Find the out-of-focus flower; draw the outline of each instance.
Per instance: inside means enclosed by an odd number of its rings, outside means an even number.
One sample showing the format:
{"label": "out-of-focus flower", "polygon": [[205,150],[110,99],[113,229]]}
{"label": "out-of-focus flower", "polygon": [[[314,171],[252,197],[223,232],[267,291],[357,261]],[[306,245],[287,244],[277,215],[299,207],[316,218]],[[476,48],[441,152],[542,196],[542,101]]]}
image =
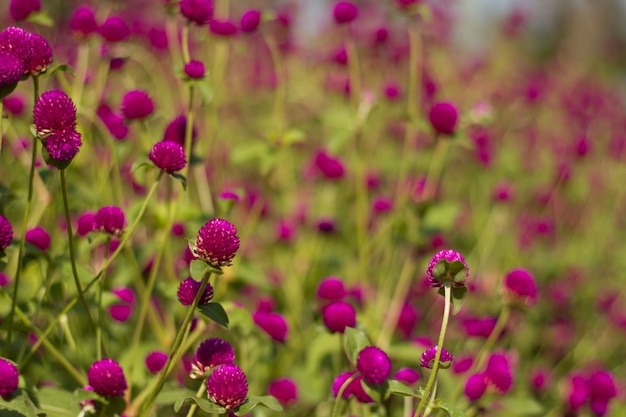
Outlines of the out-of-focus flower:
{"label": "out-of-focus flower", "polygon": [[80,37],[87,37],[92,34],[98,32],[98,25],[95,16],[94,10],[90,6],[82,5],[75,9],[70,19],[70,28],[72,32]]}
{"label": "out-of-focus flower", "polygon": [[106,41],[110,43],[116,43],[124,41],[129,38],[131,34],[131,30],[124,20],[118,16],[109,16],[100,26],[98,29],[98,32],[102,38]]}
{"label": "out-of-focus flower", "polygon": [[240,23],[240,27],[243,32],[247,33],[251,33],[256,31],[260,23],[261,19],[261,15],[260,11],[255,9],[251,9],[244,12],[241,18]]}
{"label": "out-of-focus flower", "polygon": [[3,252],[11,243],[13,236],[13,230],[11,225],[8,219],[1,215],[0,216],[0,252]]}
{"label": "out-of-focus flower", "polygon": [[342,280],[334,276],[330,276],[325,278],[319,283],[316,294],[318,299],[321,300],[333,301],[340,300],[346,297],[347,293],[345,286]]}
{"label": "out-of-focus flower", "polygon": [[238,30],[236,25],[232,21],[228,20],[222,20],[214,19],[209,23],[209,27],[212,34],[219,36],[227,37],[232,36],[236,34]]}
{"label": "out-of-focus flower", "polygon": [[121,111],[125,119],[132,120],[144,119],[153,113],[154,109],[154,104],[147,92],[140,90],[132,90],[125,94],[122,100]]}
{"label": "out-of-focus flower", "polygon": [[41,0],[11,0],[9,9],[11,17],[16,21],[24,21],[33,13],[39,12],[41,8]]}
{"label": "out-of-focus flower", "polygon": [[438,134],[449,135],[453,135],[456,129],[458,114],[456,107],[452,104],[447,102],[441,102],[433,105],[429,113],[429,119],[433,128]]}
{"label": "out-of-focus flower", "polygon": [[146,366],[151,374],[155,374],[159,373],[165,365],[168,357],[166,353],[159,351],[152,351],[146,356],[145,361]]}
{"label": "out-of-focus flower", "polygon": [[204,78],[205,74],[205,68],[204,64],[200,61],[196,60],[190,60],[184,67],[184,71],[186,75],[189,79],[200,79]]}
{"label": "out-of-focus flower", "polygon": [[407,385],[411,386],[418,382],[421,378],[421,376],[417,370],[410,368],[400,368],[394,375],[392,379],[399,381]]}
{"label": "out-of-focus flower", "polygon": [[331,333],[344,333],[346,327],[352,327],[356,326],[356,313],[353,306],[343,301],[336,301],[324,307],[322,314],[323,322]]}
{"label": "out-of-focus flower", "polygon": [[181,0],[179,6],[181,15],[185,17],[188,21],[197,25],[206,25],[212,20],[214,11],[212,0]]}
{"label": "out-of-focus flower", "polygon": [[47,251],[50,245],[51,241],[50,234],[43,228],[38,226],[27,231],[25,235],[25,241],[31,244],[36,247],[43,252]]}
{"label": "out-of-focus flower", "polygon": [[119,207],[113,206],[105,206],[98,210],[94,217],[94,230],[101,231],[112,235],[119,236],[123,233],[123,231],[127,224],[125,214]]}
{"label": "out-of-focus flower", "polygon": [[486,369],[484,374],[487,383],[493,386],[501,393],[507,393],[513,387],[513,377],[510,362],[504,353],[492,353],[489,357]]}
{"label": "out-of-focus flower", "polygon": [[287,378],[280,378],[271,382],[268,387],[268,394],[273,396],[280,402],[283,407],[296,403],[298,400],[298,387],[295,382],[291,379]]}
{"label": "out-of-focus flower", "polygon": [[521,304],[530,305],[535,302],[537,295],[537,288],[533,277],[531,273],[524,269],[514,269],[506,275],[503,282],[506,293],[513,301]]}
{"label": "out-of-focus flower", "polygon": [[286,339],[288,334],[288,325],[285,319],[281,314],[274,312],[257,311],[253,315],[253,319],[256,324],[275,341],[283,343]]}
{"label": "out-of-focus flower", "polygon": [[351,22],[357,18],[358,14],[358,10],[355,4],[347,1],[339,1],[334,7],[333,12],[333,16],[335,20],[338,24],[345,24]]}
{"label": "out-of-focus flower", "polygon": [[476,373],[471,375],[467,380],[464,389],[464,393],[467,398],[471,401],[475,401],[481,398],[484,394],[487,388],[486,380],[484,374],[480,373]]}

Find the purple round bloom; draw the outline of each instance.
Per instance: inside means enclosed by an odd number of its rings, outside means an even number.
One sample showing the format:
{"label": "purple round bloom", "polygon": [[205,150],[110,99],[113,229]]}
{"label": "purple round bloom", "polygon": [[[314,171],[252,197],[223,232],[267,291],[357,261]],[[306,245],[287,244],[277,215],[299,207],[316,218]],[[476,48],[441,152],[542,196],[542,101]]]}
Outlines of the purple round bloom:
{"label": "purple round bloom", "polygon": [[[201,282],[197,281],[190,277],[189,277],[178,286],[177,296],[182,305],[187,306],[192,305],[195,298],[201,286]],[[213,288],[210,283],[207,283],[203,293],[199,300],[198,305],[202,305],[207,303],[213,298],[214,292]]]}
{"label": "purple round bloom", "polygon": [[273,312],[258,311],[253,314],[253,319],[256,324],[275,341],[283,343],[286,339],[288,334],[288,325],[285,319],[281,314]]}
{"label": "purple round bloom", "polygon": [[575,374],[571,376],[569,381],[570,385],[569,392],[567,396],[567,400],[568,408],[572,411],[576,411],[584,406],[588,401],[590,396],[586,380],[584,376],[580,374]]}
{"label": "purple round bloom", "polygon": [[344,333],[346,327],[356,327],[356,311],[351,305],[343,301],[335,301],[324,308],[322,312],[323,320],[324,323],[331,333]]}
{"label": "purple round bloom", "polygon": [[485,374],[486,381],[495,387],[501,393],[507,393],[512,388],[513,382],[513,378],[511,368],[507,357],[502,353],[493,353],[489,357]]}
{"label": "purple round bloom", "polygon": [[122,100],[121,111],[126,120],[131,120],[142,119],[148,117],[154,110],[154,104],[152,100],[146,92],[141,90],[132,90],[125,94]]}
{"label": "purple round bloom", "polygon": [[[432,257],[427,268],[427,274],[429,282],[431,283],[433,287],[440,287],[444,281],[453,281],[454,285],[464,285],[465,281],[469,276],[469,268],[464,258],[459,252],[452,250],[441,250]],[[457,275],[464,270],[464,277],[457,278]],[[457,262],[461,264],[454,265]]]}
{"label": "purple round bloom", "polygon": [[120,287],[113,289],[111,292],[120,300],[127,304],[131,305],[135,303],[136,296],[135,293],[131,288],[127,287]]}
{"label": "purple round bloom", "polygon": [[126,380],[122,369],[117,362],[109,358],[105,358],[94,363],[88,371],[88,382],[95,392],[103,396],[107,396],[111,397],[116,396],[122,396],[127,388]]}
{"label": "purple round bloom", "polygon": [[218,338],[210,338],[202,342],[196,351],[192,363],[192,378],[202,375],[215,367],[234,363],[236,355],[232,346],[225,340]]}
{"label": "purple round bloom", "polygon": [[0,215],[0,252],[4,251],[11,243],[13,236],[13,230],[11,225],[9,221],[4,216]]}
{"label": "purple round bloom", "polygon": [[445,102],[441,102],[433,105],[429,113],[429,119],[432,126],[437,134],[452,135],[455,133],[458,117],[457,109],[453,104]]}
{"label": "purple round bloom", "polygon": [[589,377],[587,384],[592,401],[595,399],[607,402],[611,399],[617,396],[617,390],[615,380],[611,373],[603,370],[599,370],[592,373]]}
{"label": "purple round bloom", "polygon": [[98,25],[96,21],[95,14],[94,10],[90,7],[85,5],[81,5],[75,9],[70,20],[70,27],[73,32],[83,37],[86,37],[98,31]]}
{"label": "purple round bloom", "polygon": [[180,7],[180,13],[190,22],[200,25],[205,25],[212,21],[214,9],[213,4],[211,0],[181,0],[179,5]]}
{"label": "purple round bloom", "polygon": [[336,277],[331,276],[323,279],[319,284],[317,290],[317,298],[321,300],[325,300],[334,301],[343,299],[347,294],[344,284],[342,280]]}
{"label": "purple round bloom", "polygon": [[10,278],[6,273],[2,272],[0,272],[0,287],[2,287],[2,288],[7,286],[11,283],[11,279]]}
{"label": "purple round bloom", "polygon": [[19,372],[16,366],[11,362],[5,359],[0,358],[0,396],[4,397],[10,395],[18,388],[19,378]]}
{"label": "purple round bloom", "polygon": [[11,0],[10,7],[10,14],[12,18],[16,21],[22,21],[27,19],[30,14],[40,11],[41,7],[41,0]]}
{"label": "purple round bloom", "polygon": [[115,43],[124,41],[131,36],[131,30],[124,20],[118,16],[109,16],[102,24],[99,28],[98,32],[103,39],[111,43]]}
{"label": "purple round bloom", "polygon": [[513,299],[521,302],[521,303],[529,305],[535,302],[537,295],[537,288],[533,277],[531,273],[524,269],[514,269],[507,274],[504,280],[504,287],[506,291]]}
{"label": "purple round bloom", "polygon": [[181,145],[176,142],[170,141],[162,141],[155,144],[149,154],[149,159],[159,168],[169,173],[171,173],[182,170],[186,166],[187,162],[184,149]]}
{"label": "purple round bloom", "polygon": [[44,228],[38,226],[34,228],[27,231],[25,235],[25,241],[31,244],[36,247],[40,250],[44,252],[49,248],[51,241],[50,235],[48,233]]}
{"label": "purple round bloom", "polygon": [[353,3],[345,1],[341,1],[336,4],[333,11],[333,15],[335,20],[338,24],[343,24],[351,22],[356,19],[358,15],[358,11],[357,7]]}
{"label": "purple round bloom", "polygon": [[261,19],[261,15],[260,10],[252,9],[245,12],[242,16],[240,22],[240,27],[243,32],[247,33],[251,33],[256,31],[260,23]]}
{"label": "purple round bloom", "polygon": [[[421,354],[420,359],[420,365],[424,368],[432,369],[433,368],[436,355],[437,351],[437,346],[433,346]],[[441,353],[439,360],[439,369],[446,369],[450,367],[454,359],[452,354],[443,347]]]}
{"label": "purple round bloom", "polygon": [[129,319],[131,315],[133,310],[132,306],[125,304],[116,304],[109,306],[108,310],[111,317],[114,321],[121,322],[125,322]]}
{"label": "purple round bloom", "polygon": [[25,71],[23,61],[13,54],[5,51],[0,51],[0,90],[3,97],[11,93],[21,79],[21,78]]}
{"label": "purple round bloom", "polygon": [[78,152],[80,146],[82,145],[81,136],[76,130],[76,109],[71,99],[63,92],[59,90],[52,90],[46,92],[41,95],[35,104],[33,112],[33,118],[38,137],[42,140],[45,148],[50,157],[54,160],[59,161],[70,161]]}
{"label": "purple round bloom", "polygon": [[200,79],[204,78],[205,74],[205,68],[204,64],[200,61],[196,60],[192,60],[186,64],[185,63],[184,70],[185,74],[191,79]]}
{"label": "purple round bloom", "polygon": [[236,227],[231,223],[222,219],[216,218],[209,221],[202,226],[197,235],[193,251],[197,258],[201,259],[215,267],[220,267],[232,265],[232,260],[236,254],[240,244],[240,240],[238,236]]}
{"label": "purple round bloom", "polygon": [[167,361],[168,357],[166,353],[159,351],[152,351],[146,356],[145,360],[145,364],[148,369],[150,373],[155,374],[159,373],[165,365]]}
{"label": "purple round bloom", "polygon": [[280,402],[283,407],[295,403],[298,399],[298,388],[296,384],[293,380],[286,378],[280,378],[271,382],[268,388],[268,394],[273,396]]}
{"label": "purple round bloom", "polygon": [[237,366],[233,364],[220,365],[211,375],[206,382],[208,398],[215,403],[229,410],[234,409],[238,407],[245,402],[248,392],[248,385],[245,373]]}
{"label": "purple round bloom", "polygon": [[77,231],[77,235],[82,237],[93,231],[95,227],[94,220],[96,213],[92,212],[84,212],[78,219]]}
{"label": "purple round bloom", "polygon": [[30,59],[33,53],[33,47],[31,43],[31,33],[16,27],[8,27],[0,32],[0,51],[3,52],[15,55],[22,61],[24,68],[24,75],[28,74],[28,70],[26,64]]}
{"label": "purple round bloom", "polygon": [[46,71],[52,62],[52,50],[50,45],[44,37],[38,34],[32,33],[29,36],[29,40],[32,50],[30,57],[24,61],[25,70],[35,77]]}
{"label": "purple round bloom", "polygon": [[397,371],[393,377],[393,379],[401,382],[405,384],[410,386],[418,382],[422,378],[417,370],[410,368],[402,368]]}
{"label": "purple round bloom", "polygon": [[[331,389],[335,398],[339,395],[339,391],[344,384],[354,373],[354,371],[347,371],[337,376],[333,382]],[[351,396],[351,389],[350,391],[351,384],[349,384],[344,390],[342,394],[342,398],[347,399]]]}
{"label": "purple round bloom", "polygon": [[314,162],[316,167],[322,175],[328,179],[339,179],[343,177],[345,173],[345,169],[342,162],[338,157],[334,157],[330,155],[324,151],[318,151],[315,157]]}
{"label": "purple round bloom", "polygon": [[[163,141],[171,141],[176,142],[185,147],[185,136],[187,121],[185,116],[178,116],[169,123],[166,128],[163,135]],[[197,136],[197,131],[194,126],[192,133],[192,144]]]}
{"label": "purple round bloom", "polygon": [[592,398],[589,403],[589,407],[593,414],[598,417],[602,417],[605,416],[608,412],[608,401],[600,398]]}
{"label": "purple round bloom", "polygon": [[481,398],[484,394],[487,388],[487,385],[484,374],[478,373],[470,376],[467,380],[464,389],[464,393],[467,398],[471,401],[475,401]]}
{"label": "purple round bloom", "polygon": [[387,354],[380,348],[373,346],[367,346],[360,351],[357,357],[356,367],[362,375],[365,381],[370,384],[381,384],[389,377],[391,370],[391,362]]}
{"label": "purple round bloom", "polygon": [[125,214],[119,207],[113,206],[105,206],[98,210],[94,217],[94,230],[101,231],[113,235],[120,236],[127,224]]}
{"label": "purple round bloom", "polygon": [[234,23],[229,20],[223,20],[213,19],[209,24],[209,28],[211,32],[216,35],[221,36],[227,37],[235,35],[237,32],[237,27]]}
{"label": "purple round bloom", "polygon": [[[6,97],[3,101],[5,111],[9,114],[16,116],[20,116],[24,111],[25,106],[24,99],[21,95],[16,94],[11,96]],[[6,75],[9,70],[4,71],[2,67],[2,59],[3,53],[0,53],[0,74],[4,74]],[[1,89],[4,85],[0,78],[0,87]],[[20,59],[14,58],[18,61]]]}

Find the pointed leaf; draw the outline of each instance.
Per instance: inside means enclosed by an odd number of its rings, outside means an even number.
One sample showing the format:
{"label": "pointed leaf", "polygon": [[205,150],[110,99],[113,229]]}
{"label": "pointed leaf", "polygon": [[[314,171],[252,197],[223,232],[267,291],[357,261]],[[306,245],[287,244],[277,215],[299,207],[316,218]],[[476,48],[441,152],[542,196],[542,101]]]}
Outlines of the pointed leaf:
{"label": "pointed leaf", "polygon": [[153,169],[157,168],[152,163],[148,162],[137,161],[132,164],[130,172],[133,173],[138,170],[143,169]]}
{"label": "pointed leaf", "polygon": [[182,184],[184,190],[188,189],[187,188],[187,180],[185,176],[181,174],[177,173],[169,173],[170,177],[171,177],[178,181]]}
{"label": "pointed leaf", "polygon": [[364,331],[350,327],[346,327],[344,334],[345,345],[344,348],[346,353],[352,364],[356,364],[356,360],[359,352],[365,347],[371,345]]}
{"label": "pointed leaf", "polygon": [[262,396],[250,395],[245,403],[238,407],[236,411],[235,410],[235,415],[240,416],[244,416],[257,406],[263,406],[273,411],[279,412],[283,411],[283,408],[276,398],[270,395]]}
{"label": "pointed leaf", "polygon": [[463,300],[465,297],[468,291],[467,287],[463,286],[459,286],[455,287],[452,287],[452,309],[453,315],[456,315],[460,310],[463,304]]}
{"label": "pointed leaf", "polygon": [[223,327],[228,328],[229,326],[229,319],[227,314],[222,305],[216,302],[211,302],[203,305],[198,306],[199,311],[205,316]]}
{"label": "pointed leaf", "polygon": [[444,401],[440,400],[437,400],[437,401],[433,408],[437,409],[438,408],[443,410],[451,417],[467,417],[467,415],[461,410],[456,407],[449,404]]}
{"label": "pointed leaf", "polygon": [[398,395],[405,397],[411,397],[422,398],[418,394],[413,391],[410,387],[399,381],[395,380],[388,380],[388,386],[390,394]]}
{"label": "pointed leaf", "polygon": [[[18,415],[28,417],[32,417],[45,416],[46,414],[36,407],[34,403],[30,399],[27,392],[21,389],[17,389],[14,393],[9,396],[4,397],[0,397],[0,410],[8,410],[7,415],[16,416]],[[0,411],[0,415],[5,414],[5,411]]]}
{"label": "pointed leaf", "polygon": [[199,408],[208,413],[225,414],[228,410],[204,398],[200,398],[194,395],[190,395],[179,399],[174,405],[174,410],[177,414],[184,405],[196,403]]}
{"label": "pointed leaf", "polygon": [[364,390],[375,402],[380,404],[387,399],[390,395],[390,393],[388,381],[385,381],[383,384],[371,385],[367,383],[363,380],[361,380],[361,385]]}
{"label": "pointed leaf", "polygon": [[51,70],[47,72],[48,75],[52,75],[56,73],[57,72],[66,72],[72,75],[73,76],[75,76],[74,72],[70,65],[66,64],[61,64],[56,66]]}
{"label": "pointed leaf", "polygon": [[197,281],[201,281],[204,277],[205,273],[206,273],[208,268],[208,264],[204,261],[200,260],[192,260],[190,264],[190,273],[191,277]]}

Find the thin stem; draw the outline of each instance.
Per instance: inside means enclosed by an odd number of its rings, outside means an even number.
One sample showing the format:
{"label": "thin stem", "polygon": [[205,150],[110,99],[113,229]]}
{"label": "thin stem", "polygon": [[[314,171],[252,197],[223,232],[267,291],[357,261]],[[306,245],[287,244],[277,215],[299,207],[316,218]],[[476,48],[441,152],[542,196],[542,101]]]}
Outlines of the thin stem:
{"label": "thin stem", "polygon": [[139,417],[145,417],[148,413],[150,408],[164,384],[166,379],[174,368],[183,352],[181,348],[189,332],[193,316],[202,295],[209,281],[211,274],[207,273],[204,277],[192,304],[188,309],[187,313],[178,331],[166,363],[159,375],[157,382],[155,386],[146,400],[142,405],[139,415]]}
{"label": "thin stem", "polygon": [[[96,340],[97,358],[98,360],[102,359],[104,344],[102,334],[102,330],[104,327],[104,313],[102,307],[102,296],[104,291],[105,275],[106,271],[104,271],[102,275],[102,279],[100,280],[99,285],[97,296],[97,302],[98,324],[96,328]],[[107,237],[105,244],[105,259],[108,258],[111,239],[110,237]]]}
{"label": "thin stem", "polygon": [[[203,381],[195,395],[199,398],[203,395],[206,390],[206,385]],[[187,417],[193,417],[197,408],[197,404],[193,403],[190,407],[190,408],[186,416]]]}
{"label": "thin stem", "polygon": [[359,373],[358,371],[357,371],[348,378],[341,386],[337,394],[333,408],[332,412],[331,417],[337,417],[337,414],[339,409],[339,405],[343,396],[345,389],[358,377]]}
{"label": "thin stem", "polygon": [[421,412],[429,399],[429,395],[436,381],[443,344],[448,325],[451,302],[451,282],[444,282],[444,295],[445,299],[444,306],[444,311],[441,328],[438,341],[433,367],[421,400],[414,414],[414,417],[419,417]]}
{"label": "thin stem", "polygon": [[183,65],[184,65],[190,62],[189,41],[189,24],[188,22],[183,26],[181,36],[181,49],[182,53]]}
{"label": "thin stem", "polygon": [[346,27],[346,38],[347,36],[346,45],[346,50],[348,58],[349,76],[351,97],[356,108],[357,108],[362,98],[361,87],[360,68],[355,43],[353,39],[350,35],[348,27]]}
{"label": "thin stem", "polygon": [[505,305],[501,311],[493,330],[482,347],[472,368],[470,372],[472,373],[479,369],[483,366],[486,359],[486,355],[492,350],[495,344],[505,327],[507,323],[510,316],[511,309],[509,305],[505,303]]}
{"label": "thin stem", "polygon": [[426,177],[423,195],[423,200],[426,201],[434,199],[441,178],[444,171],[444,167],[448,146],[449,148],[449,140],[438,136],[435,138],[436,143],[429,167]]}
{"label": "thin stem", "polygon": [[73,233],[71,223],[67,193],[67,188],[65,176],[65,170],[61,168],[60,173],[62,194],[67,227],[68,241],[68,248],[72,272],[76,288],[78,293],[78,297],[83,305],[86,314],[91,324],[94,328],[98,328],[94,320],[89,311],[89,306],[86,301],[77,270],[74,252]]}
{"label": "thin stem", "polygon": [[4,98],[0,99],[0,154],[2,153],[3,133],[3,102]]}
{"label": "thin stem", "polygon": [[185,153],[187,157],[188,162],[183,171],[183,175],[187,177],[191,163],[192,145],[193,130],[194,116],[193,106],[194,96],[194,88],[192,84],[189,84],[188,93],[189,97],[187,110],[185,132]]}

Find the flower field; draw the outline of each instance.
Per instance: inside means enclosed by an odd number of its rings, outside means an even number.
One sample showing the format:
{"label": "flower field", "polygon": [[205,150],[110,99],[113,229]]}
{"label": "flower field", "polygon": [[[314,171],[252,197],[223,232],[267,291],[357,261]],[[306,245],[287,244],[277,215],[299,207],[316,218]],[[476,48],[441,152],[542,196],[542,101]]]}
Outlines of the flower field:
{"label": "flower field", "polygon": [[454,29],[462,25],[461,1],[407,0],[317,2],[200,0],[57,1],[9,0],[0,7],[0,417],[145,416],[451,417],[626,416],[626,239],[626,192],[626,99],[623,46],[607,7],[564,7],[549,30],[536,26],[542,10],[517,5],[494,29],[484,49],[469,51]]}

